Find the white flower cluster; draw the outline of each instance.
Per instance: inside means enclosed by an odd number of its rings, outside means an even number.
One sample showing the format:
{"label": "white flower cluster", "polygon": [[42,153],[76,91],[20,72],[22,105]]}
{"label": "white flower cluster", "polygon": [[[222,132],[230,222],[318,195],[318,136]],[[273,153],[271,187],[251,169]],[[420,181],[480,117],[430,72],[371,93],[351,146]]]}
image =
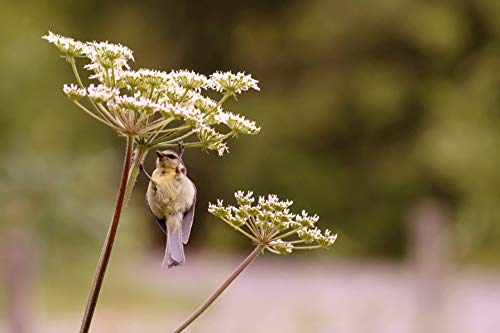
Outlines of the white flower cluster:
{"label": "white flower cluster", "polygon": [[272,243],[272,247],[280,254],[288,254],[292,253],[293,249],[293,247],[292,243],[288,242],[285,242],[280,239],[278,239]]}
{"label": "white flower cluster", "polygon": [[128,67],[127,61],[134,61],[133,52],[127,47],[120,44],[114,44],[107,42],[97,42],[86,42],[87,48],[85,48],[85,55],[92,61],[93,65],[99,65],[105,68],[109,69],[113,67]]}
{"label": "white flower cluster", "polygon": [[196,132],[202,146],[210,150],[218,151],[219,156],[222,156],[225,152],[229,152],[229,149],[227,145],[224,141],[224,135],[219,133],[211,127],[206,125],[201,124],[196,128]]}
{"label": "white flower cluster", "polygon": [[295,250],[305,249],[326,248],[333,246],[337,236],[327,229],[323,232],[315,226],[319,218],[317,215],[311,216],[304,211],[300,214],[290,213],[289,208],[294,202],[287,200],[281,200],[275,195],[262,196],[258,198],[256,206],[253,192],[238,191],[234,195],[238,206],[225,206],[222,200],[218,200],[216,204],[210,204],[208,211],[248,237],[253,241],[263,246],[272,253],[281,254],[287,254]]}
{"label": "white flower cluster", "polygon": [[[225,139],[242,134],[257,134],[261,130],[254,122],[240,115],[222,110],[222,105],[230,96],[251,89],[259,90],[258,81],[245,73],[217,72],[208,77],[190,70],[182,70],[167,72],[149,69],[132,70],[129,65],[129,61],[134,61],[133,52],[126,46],[104,42],[81,42],[49,32],[44,39],[55,45],[71,64],[80,87],[73,84],[64,86],[64,91],[70,99],[75,100],[87,97],[90,104],[87,108],[83,102],[78,105],[82,110],[121,133],[134,136],[151,147],[159,148],[163,145],[172,145],[181,140],[186,140],[188,144],[216,151],[220,156],[229,150]],[[94,82],[85,88],[74,63],[76,57],[86,57],[90,62],[83,67],[93,72],[88,76]],[[225,94],[217,101],[201,94],[207,88]],[[189,142],[188,138],[197,138],[199,142]],[[227,133],[218,132],[225,129]]]}
{"label": "white flower cluster", "polygon": [[173,79],[177,84],[186,89],[191,90],[199,91],[202,89],[206,89],[210,87],[211,83],[205,75],[199,74],[192,71],[181,70],[179,71],[174,71],[170,74]]}
{"label": "white flower cluster", "polygon": [[107,103],[109,109],[118,114],[130,114],[130,112],[138,114],[150,114],[162,110],[163,108],[162,106],[157,104],[146,98],[140,97],[130,97],[125,95],[123,96],[117,96],[111,100]]}
{"label": "white flower cluster", "polygon": [[235,74],[231,72],[217,72],[211,75],[211,87],[215,90],[221,92],[227,92],[240,94],[241,92],[246,91],[250,89],[261,90],[258,86],[258,81],[252,78],[251,75],[247,75],[243,72],[239,72]]}
{"label": "white flower cluster", "polygon": [[171,113],[175,118],[180,119],[184,119],[185,123],[193,127],[196,127],[203,123],[203,114],[197,109],[191,105],[181,106],[183,105],[170,105],[169,109]]}
{"label": "white flower cluster", "polygon": [[82,98],[86,96],[87,94],[85,89],[80,88],[74,84],[69,84],[71,85],[64,84],[63,88],[63,92],[72,100],[77,100]]}
{"label": "white flower cluster", "polygon": [[68,37],[61,36],[53,33],[49,31],[48,35],[43,36],[42,38],[55,45],[59,49],[61,53],[67,57],[67,59],[76,57],[80,57],[84,56],[87,46],[86,44]]}
{"label": "white flower cluster", "polygon": [[219,112],[218,117],[219,123],[222,123],[228,126],[236,135],[240,133],[243,134],[247,134],[254,135],[259,133],[261,129],[260,127],[257,127],[255,122],[247,119],[243,116],[231,113],[223,112]]}
{"label": "white flower cluster", "polygon": [[92,83],[87,89],[87,96],[91,99],[95,101],[97,103],[102,103],[107,101],[115,97],[119,96],[120,91],[116,88],[113,88],[100,84],[96,86]]}

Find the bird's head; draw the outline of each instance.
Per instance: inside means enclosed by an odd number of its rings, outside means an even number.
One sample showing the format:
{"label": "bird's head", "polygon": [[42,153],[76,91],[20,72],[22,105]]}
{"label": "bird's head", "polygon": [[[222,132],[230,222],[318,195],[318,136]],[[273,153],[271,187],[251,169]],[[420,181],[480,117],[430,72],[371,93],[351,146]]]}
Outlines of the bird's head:
{"label": "bird's head", "polygon": [[181,157],[175,152],[171,150],[167,150],[163,151],[155,151],[158,157],[156,163],[156,168],[170,169],[174,169],[179,172],[186,174],[186,169],[183,162]]}

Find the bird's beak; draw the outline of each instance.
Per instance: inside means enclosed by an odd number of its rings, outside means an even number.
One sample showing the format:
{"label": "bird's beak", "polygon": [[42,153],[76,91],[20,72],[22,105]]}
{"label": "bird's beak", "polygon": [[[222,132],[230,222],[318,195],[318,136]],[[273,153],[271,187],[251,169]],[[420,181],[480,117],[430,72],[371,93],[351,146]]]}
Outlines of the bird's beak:
{"label": "bird's beak", "polygon": [[158,150],[156,150],[156,153],[159,158],[163,157],[164,154],[162,154],[164,153]]}

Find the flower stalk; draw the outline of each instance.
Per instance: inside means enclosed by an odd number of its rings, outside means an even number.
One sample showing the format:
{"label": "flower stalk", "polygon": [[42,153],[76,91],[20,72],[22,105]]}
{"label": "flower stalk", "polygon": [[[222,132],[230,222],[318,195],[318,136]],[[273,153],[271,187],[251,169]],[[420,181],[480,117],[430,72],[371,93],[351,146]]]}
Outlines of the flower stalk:
{"label": "flower stalk", "polygon": [[[234,195],[238,205],[225,206],[222,200],[218,200],[216,204],[210,204],[207,211],[250,239],[253,244],[257,244],[255,249],[194,313],[175,329],[172,333],[180,333],[202,314],[223,292],[249,264],[255,260],[259,254],[265,251],[278,255],[285,255],[290,253],[294,250],[309,250],[323,248],[331,248],[336,240],[337,236],[327,229],[322,231],[315,226],[320,217],[316,215],[310,216],[307,212],[303,211],[299,214],[292,213],[289,208],[294,202],[287,200],[280,200],[276,195],[260,196],[256,201],[252,192],[237,191]],[[294,244],[304,243],[313,245],[298,246]]]}
{"label": "flower stalk", "polygon": [[172,332],[175,333],[179,333],[183,331],[205,311],[213,303],[238,276],[242,273],[244,269],[248,267],[250,263],[252,263],[263,250],[264,246],[259,244],[248,256],[245,260],[242,261],[239,265],[213,293],[202,305],[181,324]]}
{"label": "flower stalk", "polygon": [[[132,70],[128,63],[134,60],[133,51],[126,46],[104,42],[83,42],[50,32],[42,38],[58,48],[62,56],[70,65],[77,83],[65,84],[63,90],[70,100],[84,113],[115,131],[119,136],[128,138],[121,181],[114,215],[100,257],[92,284],[80,332],[84,333],[88,332],[109,261],[123,206],[130,198],[138,176],[141,165],[150,149],[175,148],[182,139],[186,148],[200,148],[210,151],[216,151],[220,156],[228,151],[228,146],[225,140],[240,134],[256,135],[261,129],[253,122],[240,115],[223,110],[222,105],[231,96],[250,90],[260,90],[257,80],[244,73],[216,72],[208,76],[185,70],[166,72],[148,69]],[[77,58],[88,62],[82,67],[92,73],[82,80],[76,62]],[[218,102],[204,95],[203,90],[212,90],[224,94]]]}
{"label": "flower stalk", "polygon": [[89,332],[92,319],[98,299],[112,250],[120,219],[121,214],[125,199],[126,190],[129,178],[130,167],[132,158],[133,144],[134,137],[130,136],[127,138],[127,142],[121,178],[118,196],[116,202],[114,215],[107,234],[101,253],[94,278],[93,279],[86,307],[81,326],[80,333],[85,333]]}
{"label": "flower stalk", "polygon": [[135,145],[131,167],[127,183],[124,201],[126,205],[130,199],[132,193],[136,183],[140,170],[140,166],[144,160],[147,155],[148,151],[147,147],[140,145]]}

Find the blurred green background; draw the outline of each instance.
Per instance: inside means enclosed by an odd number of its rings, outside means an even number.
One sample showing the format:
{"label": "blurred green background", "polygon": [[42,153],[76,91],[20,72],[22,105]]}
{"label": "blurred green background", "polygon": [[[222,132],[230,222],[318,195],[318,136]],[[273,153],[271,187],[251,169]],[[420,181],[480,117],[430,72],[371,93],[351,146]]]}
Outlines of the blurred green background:
{"label": "blurred green background", "polygon": [[[200,194],[190,251],[228,251],[249,249],[247,241],[205,213],[209,201],[219,198],[230,199],[233,191],[251,189],[259,194],[276,193],[295,202],[295,207],[321,215],[320,226],[333,228],[340,236],[333,251],[306,254],[355,258],[402,260],[408,250],[407,217],[417,202],[430,197],[450,210],[454,262],[498,266],[500,243],[500,89],[500,2],[495,0],[431,1],[403,0],[349,1],[316,0],[312,1],[152,1],[130,2],[108,1],[0,1],[0,125],[0,209],[3,213],[1,233],[15,226],[30,231],[38,254],[40,274],[50,281],[82,280],[82,298],[109,222],[119,180],[123,143],[114,133],[85,116],[62,94],[62,83],[73,82],[71,70],[54,47],[40,38],[49,30],[81,40],[108,40],[129,46],[134,52],[136,69],[143,67],[165,70],[189,68],[208,75],[216,70],[247,71],[260,81],[261,93],[250,92],[227,104],[227,108],[256,120],[263,130],[257,137],[244,136],[230,143],[230,153],[222,158],[196,150],[188,151],[185,159]],[[112,260],[124,260],[129,256],[153,251],[160,259],[163,241],[143,200],[147,182],[141,177],[119,230],[117,247]],[[69,275],[61,278],[61,265],[65,266]]]}

